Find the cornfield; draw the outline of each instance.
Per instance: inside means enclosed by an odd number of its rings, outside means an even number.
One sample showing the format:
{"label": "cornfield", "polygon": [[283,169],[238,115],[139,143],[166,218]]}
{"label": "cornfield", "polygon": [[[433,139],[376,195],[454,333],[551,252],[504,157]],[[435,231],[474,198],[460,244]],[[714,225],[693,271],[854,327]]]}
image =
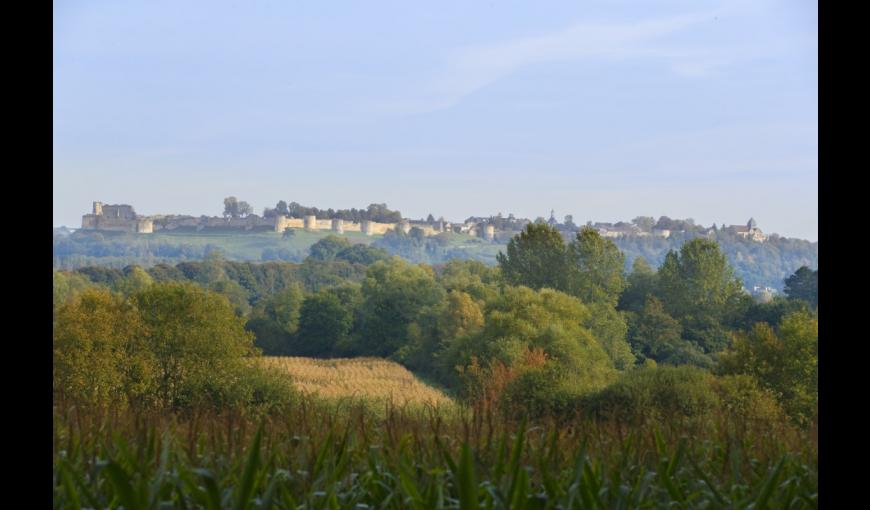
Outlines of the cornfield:
{"label": "cornfield", "polygon": [[301,357],[279,357],[267,356],[262,358],[264,364],[268,367],[281,369],[292,376],[294,386],[303,393],[330,399],[363,399],[369,401],[391,402],[398,405],[419,404],[438,406],[449,406],[454,402],[443,393],[421,382],[407,369],[396,363],[376,358],[331,359],[326,360]]}
{"label": "cornfield", "polygon": [[271,415],[254,417],[237,412],[202,411],[184,417],[117,410],[55,409],[53,471],[53,508],[136,509],[377,509],[632,509],[639,508],[774,509],[810,509],[818,507],[817,437],[814,430],[791,429],[787,425],[745,430],[733,427],[727,416],[713,416],[694,426],[667,421],[631,430],[609,422],[581,421],[569,424],[509,422],[486,415],[443,419],[436,411],[391,409],[383,418],[374,417],[364,405],[334,410],[305,400]]}

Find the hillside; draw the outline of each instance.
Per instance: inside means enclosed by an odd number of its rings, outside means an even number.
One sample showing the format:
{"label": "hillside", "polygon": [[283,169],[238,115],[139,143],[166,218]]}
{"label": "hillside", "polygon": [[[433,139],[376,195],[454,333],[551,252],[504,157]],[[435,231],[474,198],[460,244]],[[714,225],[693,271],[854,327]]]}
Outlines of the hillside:
{"label": "hillside", "polygon": [[[105,266],[119,269],[131,264],[150,267],[160,263],[176,264],[180,262],[202,259],[208,251],[220,249],[229,261],[271,261],[302,262],[308,254],[309,247],[333,232],[296,229],[288,236],[269,231],[209,230],[211,231],[180,230],[160,231],[146,236],[111,232],[55,232],[53,240],[54,268],[70,270],[86,266]],[[803,265],[818,269],[818,243],[772,235],[766,242],[754,242],[719,231],[714,237],[748,290],[758,286],[781,290],[785,278]],[[442,264],[452,259],[472,259],[494,266],[497,253],[503,250],[514,231],[507,231],[496,234],[496,241],[492,242],[462,234],[448,233],[421,238],[394,232],[381,235],[367,236],[353,231],[342,235],[352,243],[363,243],[378,247],[415,263]],[[678,233],[669,238],[629,236],[613,238],[614,243],[626,254],[626,272],[636,257],[643,256],[652,267],[658,267],[669,250],[678,250],[684,241],[701,235],[697,233]],[[565,232],[567,242],[573,233]]]}
{"label": "hillside", "polygon": [[404,367],[394,362],[376,358],[331,359],[319,359],[300,357],[267,356],[263,358],[265,365],[287,371],[292,376],[295,386],[304,393],[313,394],[328,398],[364,398],[368,400],[389,400],[397,404],[428,404],[443,405],[452,403],[452,400],[440,391],[420,381]]}

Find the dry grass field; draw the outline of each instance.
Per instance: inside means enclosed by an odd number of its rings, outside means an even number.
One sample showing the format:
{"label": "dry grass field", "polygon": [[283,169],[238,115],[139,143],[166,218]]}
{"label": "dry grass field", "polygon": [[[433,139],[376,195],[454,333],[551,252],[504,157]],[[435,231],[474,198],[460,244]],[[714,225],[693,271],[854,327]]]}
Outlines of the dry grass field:
{"label": "dry grass field", "polygon": [[426,404],[442,406],[452,404],[452,400],[442,392],[421,382],[408,370],[396,363],[377,358],[321,359],[294,357],[267,356],[263,358],[265,365],[284,370],[290,374],[297,388],[304,393],[330,398],[362,398],[368,400],[391,401],[396,404]]}

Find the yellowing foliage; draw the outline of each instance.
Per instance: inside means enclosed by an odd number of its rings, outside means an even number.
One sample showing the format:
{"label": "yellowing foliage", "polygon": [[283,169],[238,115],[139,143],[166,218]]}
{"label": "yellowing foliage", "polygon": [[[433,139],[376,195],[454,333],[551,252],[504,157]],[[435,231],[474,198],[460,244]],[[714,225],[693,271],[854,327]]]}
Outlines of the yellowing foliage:
{"label": "yellowing foliage", "polygon": [[262,359],[265,366],[283,370],[290,374],[294,384],[301,392],[328,398],[363,398],[369,400],[389,400],[396,404],[450,405],[453,401],[443,393],[421,382],[410,372],[402,366],[396,363],[377,358],[321,359],[298,357],[264,356]]}

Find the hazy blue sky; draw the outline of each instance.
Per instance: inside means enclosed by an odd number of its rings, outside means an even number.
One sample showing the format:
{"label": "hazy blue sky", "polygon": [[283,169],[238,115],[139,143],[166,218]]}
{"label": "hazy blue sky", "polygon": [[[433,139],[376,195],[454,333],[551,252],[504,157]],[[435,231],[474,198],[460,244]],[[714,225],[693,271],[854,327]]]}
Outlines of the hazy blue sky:
{"label": "hazy blue sky", "polygon": [[808,1],[535,2],[523,1],[352,2],[324,1],[67,1],[54,3],[53,224],[77,227],[93,201],[133,204],[138,213],[221,214],[223,197],[233,195],[252,204],[256,213],[282,199],[325,208],[363,207],[381,201],[413,218],[432,214],[454,220],[500,212],[528,217],[573,214],[575,222],[627,220],[639,215],[691,218],[705,225],[743,223],[752,215],[764,231],[813,240],[818,238],[817,5]]}

